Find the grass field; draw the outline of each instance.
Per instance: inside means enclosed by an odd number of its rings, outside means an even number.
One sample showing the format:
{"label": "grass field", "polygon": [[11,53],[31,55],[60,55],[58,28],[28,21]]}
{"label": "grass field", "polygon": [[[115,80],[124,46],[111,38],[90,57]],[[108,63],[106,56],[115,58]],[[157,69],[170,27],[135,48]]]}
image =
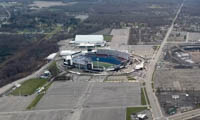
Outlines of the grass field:
{"label": "grass field", "polygon": [[145,89],[141,88],[141,103],[142,105],[146,105],[147,103],[146,102],[144,90]]}
{"label": "grass field", "polygon": [[37,104],[44,95],[44,93],[40,94],[38,94],[31,103],[26,109],[29,110],[36,106]]}
{"label": "grass field", "polygon": [[146,101],[149,106],[150,104],[149,99],[147,93],[146,88],[144,88],[144,91],[146,95],[147,101]]}
{"label": "grass field", "polygon": [[[39,93],[29,105],[26,109],[29,110],[35,107],[40,100],[41,100],[44,95],[44,93],[41,93],[40,95]],[[45,87],[44,91],[46,92],[53,82],[49,82]]]}
{"label": "grass field", "polygon": [[104,35],[104,40],[107,42],[111,42],[113,36],[111,35]]}
{"label": "grass field", "polygon": [[46,79],[34,78],[36,79],[31,79],[26,81],[22,83],[21,87],[18,88],[14,90],[11,94],[14,95],[18,96],[20,95],[24,96],[22,95],[30,95],[34,93],[35,93],[36,89],[43,86],[46,82],[47,83],[48,80]]}
{"label": "grass field", "polygon": [[130,115],[133,113],[137,113],[147,109],[147,107],[129,107],[131,108],[127,108],[126,111],[126,120],[131,120]]}
{"label": "grass field", "polygon": [[135,81],[136,79],[134,77],[128,76],[127,77],[128,81]]}
{"label": "grass field", "polygon": [[102,67],[108,68],[114,65],[112,64],[103,62],[99,62],[95,61],[93,63],[94,66],[99,67],[97,66]]}

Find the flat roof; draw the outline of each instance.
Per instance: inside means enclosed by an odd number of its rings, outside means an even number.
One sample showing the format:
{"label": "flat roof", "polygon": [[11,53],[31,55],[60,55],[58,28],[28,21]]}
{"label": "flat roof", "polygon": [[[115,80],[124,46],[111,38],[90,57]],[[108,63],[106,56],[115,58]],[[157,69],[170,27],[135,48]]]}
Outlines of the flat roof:
{"label": "flat roof", "polygon": [[81,43],[77,46],[82,47],[82,46],[85,47],[94,47],[96,45],[93,44],[85,43]]}
{"label": "flat roof", "polygon": [[75,39],[75,43],[100,43],[104,42],[104,38],[103,35],[76,35]]}

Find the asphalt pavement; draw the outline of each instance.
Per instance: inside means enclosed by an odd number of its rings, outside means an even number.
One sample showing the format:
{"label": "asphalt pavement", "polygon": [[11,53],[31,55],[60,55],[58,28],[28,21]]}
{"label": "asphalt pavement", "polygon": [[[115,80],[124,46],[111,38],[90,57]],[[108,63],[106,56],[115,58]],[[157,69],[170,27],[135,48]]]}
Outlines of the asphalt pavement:
{"label": "asphalt pavement", "polygon": [[161,108],[159,104],[159,102],[153,90],[152,85],[152,80],[153,74],[155,70],[156,64],[158,61],[164,47],[167,42],[167,40],[173,29],[174,25],[175,22],[183,6],[183,3],[182,3],[178,10],[176,15],[172,22],[172,23],[166,34],[166,35],[162,43],[161,42],[160,48],[157,52],[152,58],[152,60],[148,67],[147,71],[146,80],[145,78],[147,93],[148,94],[151,107],[152,115],[153,113],[153,118],[156,120],[164,120],[168,119],[164,117],[162,113]]}

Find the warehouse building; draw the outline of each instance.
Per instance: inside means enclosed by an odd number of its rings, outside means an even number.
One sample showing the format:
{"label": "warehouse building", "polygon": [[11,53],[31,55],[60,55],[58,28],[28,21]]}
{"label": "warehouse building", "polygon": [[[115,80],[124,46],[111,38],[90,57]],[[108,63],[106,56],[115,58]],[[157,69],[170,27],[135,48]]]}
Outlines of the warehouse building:
{"label": "warehouse building", "polygon": [[71,43],[73,43],[80,47],[89,47],[87,46],[91,47],[100,46],[101,47],[105,46],[106,42],[105,43],[103,35],[76,35],[75,40],[70,42]]}

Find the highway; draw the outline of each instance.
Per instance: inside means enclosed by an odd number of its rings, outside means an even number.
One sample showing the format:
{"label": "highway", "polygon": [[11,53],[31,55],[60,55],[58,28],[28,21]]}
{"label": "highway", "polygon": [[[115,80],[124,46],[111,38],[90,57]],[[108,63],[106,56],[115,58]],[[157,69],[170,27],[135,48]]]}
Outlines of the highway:
{"label": "highway", "polygon": [[150,103],[151,107],[152,117],[153,115],[154,120],[166,120],[167,118],[163,116],[158,100],[153,90],[152,85],[152,80],[153,74],[155,70],[156,64],[158,61],[164,47],[167,42],[167,40],[169,36],[173,29],[174,25],[175,22],[182,9],[184,2],[183,0],[183,2],[180,6],[176,14],[174,19],[173,19],[172,23],[167,32],[162,43],[161,42],[160,49],[156,52],[158,53],[154,55],[156,56],[153,56],[152,60],[148,66],[147,70],[147,74],[145,80],[146,84],[146,88]]}

